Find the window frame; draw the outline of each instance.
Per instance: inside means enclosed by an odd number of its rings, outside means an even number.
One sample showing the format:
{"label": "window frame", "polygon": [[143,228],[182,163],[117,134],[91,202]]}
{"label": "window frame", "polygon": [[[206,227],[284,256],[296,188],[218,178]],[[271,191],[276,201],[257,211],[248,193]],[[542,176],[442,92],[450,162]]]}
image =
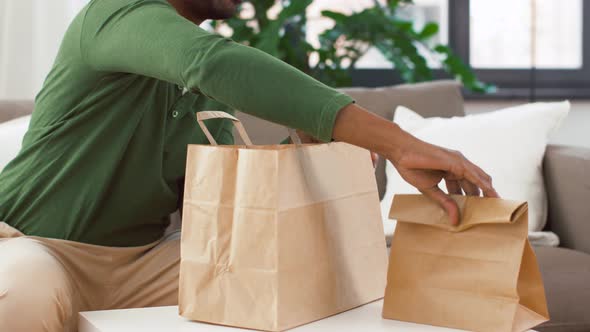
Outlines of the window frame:
{"label": "window frame", "polygon": [[[473,69],[479,80],[494,84],[499,88],[496,93],[484,95],[465,91],[465,98],[472,99],[512,98],[548,99],[555,98],[590,98],[590,6],[583,1],[582,8],[583,21],[582,42],[582,68],[576,69]],[[470,38],[469,15],[470,0],[449,0],[449,45],[462,59],[469,61]],[[352,69],[353,85],[371,87],[404,83],[398,75],[390,69]],[[443,70],[435,69],[433,75],[435,79],[451,78]]]}

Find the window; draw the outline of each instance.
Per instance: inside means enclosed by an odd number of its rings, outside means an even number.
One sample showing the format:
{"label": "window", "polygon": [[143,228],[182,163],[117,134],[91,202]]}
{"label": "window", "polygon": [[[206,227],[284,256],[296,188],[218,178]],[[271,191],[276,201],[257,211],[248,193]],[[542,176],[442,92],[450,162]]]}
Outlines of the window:
{"label": "window", "polygon": [[[443,43],[448,45],[449,39],[449,0],[414,0],[413,4],[400,9],[398,13],[404,18],[413,21],[417,30],[421,29],[426,23],[434,21],[439,23],[440,30],[437,36],[431,40],[433,44]],[[308,9],[308,17],[307,38],[310,43],[317,46],[318,42],[318,35],[331,27],[332,21],[321,16],[321,10],[331,10],[346,13],[362,10],[374,6],[376,1],[386,5],[387,0],[315,0]],[[401,82],[391,72],[392,64],[377,50],[372,48],[357,62],[353,74],[353,84],[361,86],[375,86],[392,84]],[[435,68],[440,67],[438,59],[433,58],[424,53],[430,67]]]}
{"label": "window", "polygon": [[[438,35],[432,39],[432,44],[448,43],[448,0],[415,0],[414,4],[400,9],[398,13],[401,17],[414,22],[414,25],[418,31],[428,22],[438,22],[440,29]],[[368,53],[358,61],[356,68],[362,69],[375,68],[388,68],[392,67],[391,63],[384,58],[378,50],[374,49],[370,49]],[[422,53],[426,58],[430,67],[435,68],[441,67],[438,60],[428,56],[428,54]]]}
{"label": "window", "polygon": [[480,79],[496,84],[499,88],[497,97],[565,98],[590,97],[590,18],[590,5],[582,0],[535,0],[517,1],[497,0],[492,3],[484,0],[454,0],[450,9],[451,21],[451,44],[458,54],[470,61]]}
{"label": "window", "polygon": [[[507,0],[414,0],[415,5],[409,6],[402,14],[414,20],[418,25],[427,20],[439,22],[441,30],[440,42],[449,44],[461,58],[469,62],[481,80],[495,84],[499,87],[497,97],[530,97],[565,98],[590,97],[590,1],[585,4],[583,0],[523,0],[519,1]],[[353,85],[364,86],[374,86],[395,84],[402,82],[380,63],[377,56],[371,57],[367,54],[367,62],[353,71]],[[440,70],[435,72],[435,77],[443,79],[447,75]],[[466,96],[476,98],[481,96],[468,94]]]}
{"label": "window", "polygon": [[[590,1],[576,0],[561,1],[557,0],[413,0],[413,4],[400,8],[397,14],[413,22],[417,31],[428,22],[433,21],[439,23],[439,32],[432,42],[450,45],[458,55],[473,67],[478,78],[498,86],[497,97],[528,97],[533,96],[563,98],[590,97]],[[307,39],[313,45],[318,45],[318,35],[331,27],[332,21],[321,16],[321,10],[330,10],[347,13],[373,7],[376,2],[384,4],[389,0],[314,0],[308,9]],[[352,70],[353,86],[378,86],[402,83],[401,78],[391,70],[392,66],[376,49],[369,49]],[[440,60],[423,53],[434,72],[434,78],[449,78],[448,74],[438,69]],[[268,12],[270,16],[279,11],[280,5],[278,1],[276,7]]]}
{"label": "window", "polygon": [[[361,11],[367,8],[374,7],[375,0],[314,0],[312,4],[308,7],[307,14],[308,18],[307,33],[307,38],[308,42],[316,47],[319,47],[318,35],[333,26],[332,20],[321,16],[321,11],[326,10],[334,11],[349,14],[353,12]],[[358,61],[357,68],[390,68],[391,64],[375,49],[371,49],[365,56]],[[312,58],[311,62],[318,60]],[[379,0],[382,4],[383,0]]]}
{"label": "window", "polygon": [[[375,6],[375,0],[315,0],[308,9],[308,26],[307,30],[308,38],[308,42],[315,46],[319,46],[317,36],[327,29],[331,27],[332,21],[321,16],[321,10],[330,10],[344,13],[346,14]],[[431,42],[448,44],[448,0],[414,0],[414,4],[399,10],[399,14],[404,18],[414,21],[414,25],[419,31],[426,23],[434,21],[439,23],[440,29],[439,34]],[[372,47],[356,64],[356,69],[376,69],[391,68],[392,64],[377,50]],[[435,68],[439,66],[439,62],[435,59],[426,57],[430,66]],[[387,4],[385,0],[378,0],[383,5]]]}
{"label": "window", "polygon": [[502,0],[489,1],[483,0],[472,0],[470,4],[469,22],[470,30],[469,49],[471,57],[470,61],[472,66],[476,68],[531,68],[534,64],[537,68],[552,69],[578,69],[582,67],[582,0],[569,0],[565,1],[547,0],[520,1]]}

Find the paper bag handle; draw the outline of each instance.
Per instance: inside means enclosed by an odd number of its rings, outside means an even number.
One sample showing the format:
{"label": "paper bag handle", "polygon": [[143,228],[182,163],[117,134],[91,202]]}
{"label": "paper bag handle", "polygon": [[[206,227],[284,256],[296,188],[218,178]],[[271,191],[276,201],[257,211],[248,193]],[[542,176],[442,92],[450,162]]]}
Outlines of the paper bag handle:
{"label": "paper bag handle", "polygon": [[295,129],[289,128],[288,129],[289,135],[292,143],[296,145],[302,145],[302,142],[300,138]]}
{"label": "paper bag handle", "polygon": [[217,146],[217,143],[204,123],[205,120],[220,118],[228,119],[232,121],[237,129],[240,136],[246,145],[247,146],[253,146],[252,142],[246,132],[240,120],[233,116],[225,112],[217,111],[203,111],[197,113],[197,120],[200,127],[205,134],[209,141],[211,145]]}

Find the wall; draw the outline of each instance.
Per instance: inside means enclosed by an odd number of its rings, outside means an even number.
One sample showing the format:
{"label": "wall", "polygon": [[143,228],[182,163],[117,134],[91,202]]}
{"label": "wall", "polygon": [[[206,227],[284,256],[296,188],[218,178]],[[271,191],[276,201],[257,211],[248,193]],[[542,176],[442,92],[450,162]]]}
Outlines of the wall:
{"label": "wall", "polygon": [[41,87],[44,79],[51,67],[58,50],[62,38],[71,20],[83,5],[86,0],[0,0],[0,99],[32,99]]}

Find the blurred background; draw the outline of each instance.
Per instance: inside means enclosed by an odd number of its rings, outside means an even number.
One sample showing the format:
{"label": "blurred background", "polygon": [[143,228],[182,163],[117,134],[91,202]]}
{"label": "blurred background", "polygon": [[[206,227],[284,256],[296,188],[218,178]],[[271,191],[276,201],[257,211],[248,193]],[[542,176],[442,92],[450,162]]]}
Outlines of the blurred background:
{"label": "blurred background", "polygon": [[[454,78],[464,83],[467,112],[480,112],[529,101],[553,99],[574,99],[574,111],[568,121],[590,121],[590,79],[590,18],[590,5],[585,5],[583,0],[425,0],[403,1],[369,0],[259,0],[244,3],[236,18],[223,22],[204,22],[203,27],[231,37],[238,41],[261,49],[295,66],[330,85],[372,87],[432,80],[443,78]],[[32,99],[39,90],[57,52],[62,37],[69,23],[88,0],[0,0],[0,99]],[[589,145],[578,130],[567,140]],[[565,128],[562,135],[570,135]]]}

